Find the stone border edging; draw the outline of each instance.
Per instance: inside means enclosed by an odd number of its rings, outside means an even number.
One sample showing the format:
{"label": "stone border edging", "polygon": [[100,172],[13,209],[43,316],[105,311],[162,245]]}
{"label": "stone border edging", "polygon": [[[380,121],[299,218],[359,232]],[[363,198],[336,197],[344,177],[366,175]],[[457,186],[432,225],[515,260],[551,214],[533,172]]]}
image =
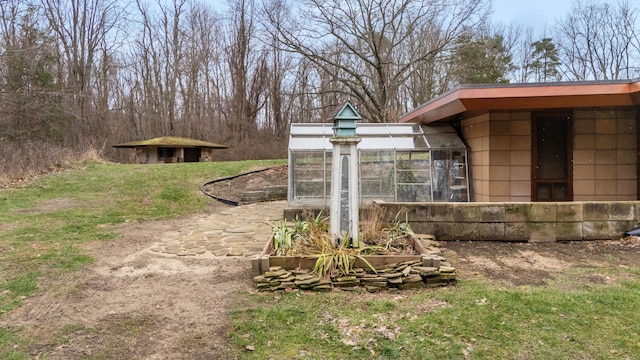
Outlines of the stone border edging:
{"label": "stone border edging", "polygon": [[216,179],[203,183],[199,188],[202,193],[216,200],[229,205],[238,206],[240,202],[232,200],[219,197],[210,193],[205,190],[205,186],[218,182],[230,180],[243,176],[266,171],[277,167],[268,167],[266,168],[260,169],[239,174],[221,178]]}

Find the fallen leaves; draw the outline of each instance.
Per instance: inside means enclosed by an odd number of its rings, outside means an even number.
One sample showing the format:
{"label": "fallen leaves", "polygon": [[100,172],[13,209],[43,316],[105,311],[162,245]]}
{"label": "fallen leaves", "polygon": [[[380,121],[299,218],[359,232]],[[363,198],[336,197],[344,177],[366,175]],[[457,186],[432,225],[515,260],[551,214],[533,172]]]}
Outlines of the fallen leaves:
{"label": "fallen leaves", "polygon": [[374,327],[374,333],[376,333],[390,340],[395,340],[397,335],[400,331],[399,327],[394,328],[396,329],[391,329],[386,326],[382,325]]}

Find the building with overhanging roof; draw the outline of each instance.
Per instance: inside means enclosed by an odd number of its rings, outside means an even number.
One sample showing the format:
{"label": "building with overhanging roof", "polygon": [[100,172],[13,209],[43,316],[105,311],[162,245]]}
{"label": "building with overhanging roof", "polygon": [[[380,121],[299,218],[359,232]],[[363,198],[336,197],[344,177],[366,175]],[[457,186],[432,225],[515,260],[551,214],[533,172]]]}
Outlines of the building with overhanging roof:
{"label": "building with overhanging roof", "polygon": [[[398,124],[359,124],[356,129],[360,154],[360,201],[375,201],[389,214],[405,218],[416,232],[433,234],[439,240],[560,241],[607,239],[624,236],[625,232],[637,227],[640,216],[639,164],[640,78],[636,80],[522,84],[499,84],[462,86],[432,100],[403,115]],[[284,215],[290,219],[300,212],[300,207],[322,209],[328,195],[330,174],[330,124],[293,124],[289,144],[289,206]]]}
{"label": "building with overhanging roof", "polygon": [[228,146],[218,144],[204,141],[187,138],[168,136],[145,140],[128,142],[112,146],[116,148],[131,148],[136,150],[136,163],[142,164],[163,163],[190,162],[207,162],[213,160],[213,150],[228,148]]}
{"label": "building with overhanging roof", "polygon": [[637,200],[640,193],[638,179],[639,140],[638,131],[640,96],[640,78],[636,80],[522,84],[473,85],[459,87],[422,105],[402,116],[400,122],[427,124],[447,123],[453,125],[469,148],[469,165],[471,196],[475,201],[490,202],[593,201],[620,201]]}

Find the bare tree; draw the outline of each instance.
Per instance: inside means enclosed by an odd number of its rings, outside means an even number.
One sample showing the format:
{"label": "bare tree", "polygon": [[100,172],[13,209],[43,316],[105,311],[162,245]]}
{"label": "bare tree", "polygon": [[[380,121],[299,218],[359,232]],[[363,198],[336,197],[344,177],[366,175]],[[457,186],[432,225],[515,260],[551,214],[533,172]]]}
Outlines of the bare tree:
{"label": "bare tree", "polygon": [[637,9],[631,7],[627,1],[620,2],[615,5],[593,1],[585,1],[577,0],[570,11],[557,25],[558,39],[561,58],[569,77],[576,80],[605,80],[627,78],[634,76],[635,59],[639,56],[638,36],[639,32],[637,19],[638,15]]}
{"label": "bare tree", "polygon": [[[266,105],[265,114],[266,118],[265,125],[284,141],[288,135],[288,131],[289,125],[293,117],[292,111],[293,107],[293,98],[292,93],[295,82],[294,77],[288,74],[295,68],[295,60],[292,54],[282,50],[279,46],[279,41],[276,35],[278,31],[258,31],[263,34],[261,40],[267,53],[268,71],[268,87],[266,97]],[[285,21],[285,16],[286,8],[282,7],[277,7],[280,3],[272,3],[273,8],[269,9],[270,14],[277,19],[275,26],[278,26]]]}
{"label": "bare tree", "polygon": [[534,32],[533,27],[525,27],[520,24],[513,23],[506,26],[499,25],[494,29],[495,33],[502,35],[506,51],[511,54],[513,66],[508,70],[508,79],[512,82],[522,83],[527,82],[529,73],[528,66],[531,60],[532,54],[531,43],[533,42]]}
{"label": "bare tree", "polygon": [[135,65],[140,78],[140,91],[142,91],[145,104],[144,112],[145,123],[149,124],[149,132],[155,136],[164,135],[176,135],[178,130],[178,124],[181,120],[178,108],[181,103],[178,94],[178,89],[181,72],[181,63],[184,57],[183,48],[185,37],[181,28],[183,19],[187,11],[187,0],[173,0],[170,4],[157,3],[155,9],[149,9],[148,5],[140,0],[137,0],[138,10],[142,20],[142,32],[135,42],[134,55],[141,63]]}
{"label": "bare tree", "polygon": [[218,35],[218,19],[208,8],[199,4],[193,4],[189,11],[184,32],[185,40],[183,47],[184,53],[181,74],[179,81],[179,93],[182,100],[182,116],[184,124],[182,133],[192,137],[205,138],[211,133],[208,128],[219,124],[220,120],[213,108],[212,96],[216,93],[212,90],[213,85],[211,68],[215,52],[213,48],[215,44],[214,38]]}
{"label": "bare tree", "polygon": [[290,122],[319,122],[327,119],[321,119],[317,110],[319,107],[317,94],[318,94],[317,84],[319,83],[317,71],[313,64],[302,57],[296,64],[295,71],[292,75],[292,81],[290,101],[291,107]]}
{"label": "bare tree", "polygon": [[90,115],[91,103],[94,90],[91,86],[92,78],[100,56],[107,54],[113,49],[103,47],[114,42],[106,39],[116,30],[119,22],[125,20],[120,2],[116,0],[70,0],[66,1],[50,0],[41,0],[49,26],[55,34],[62,55],[59,66],[60,78],[66,85],[69,94],[68,99],[69,111],[73,118],[73,127],[74,131],[69,133],[72,137],[71,141],[80,142],[104,135],[101,125]]}
{"label": "bare tree", "polygon": [[[283,47],[290,51],[299,53],[342,86],[331,87],[346,97],[355,97],[357,103],[372,122],[385,122],[395,119],[400,109],[399,91],[415,67],[434,60],[460,34],[487,18],[488,4],[483,0],[427,0],[357,0],[353,1],[335,0],[306,0],[300,5],[287,20],[286,25],[274,26],[280,19],[267,12],[267,17],[275,29]],[[436,39],[428,49],[415,46],[417,37],[421,33],[437,33]]]}
{"label": "bare tree", "polygon": [[230,130],[229,134],[237,141],[242,142],[246,140],[257,131],[260,113],[264,107],[268,72],[267,68],[266,53],[258,47],[256,34],[255,13],[255,5],[253,0],[231,0],[231,17],[227,24],[227,34],[225,46],[228,64],[230,81],[229,107],[227,111],[227,125]]}

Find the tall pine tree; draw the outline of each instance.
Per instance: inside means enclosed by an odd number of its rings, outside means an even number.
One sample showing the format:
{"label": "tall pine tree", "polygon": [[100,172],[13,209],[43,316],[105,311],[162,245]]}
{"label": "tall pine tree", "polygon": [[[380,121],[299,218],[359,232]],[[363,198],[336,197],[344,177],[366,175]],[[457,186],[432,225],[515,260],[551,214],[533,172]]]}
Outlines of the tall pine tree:
{"label": "tall pine tree", "polygon": [[551,38],[544,38],[541,40],[536,41],[531,44],[533,51],[532,62],[527,65],[536,82],[561,81],[562,76],[558,69],[561,64],[557,49]]}

